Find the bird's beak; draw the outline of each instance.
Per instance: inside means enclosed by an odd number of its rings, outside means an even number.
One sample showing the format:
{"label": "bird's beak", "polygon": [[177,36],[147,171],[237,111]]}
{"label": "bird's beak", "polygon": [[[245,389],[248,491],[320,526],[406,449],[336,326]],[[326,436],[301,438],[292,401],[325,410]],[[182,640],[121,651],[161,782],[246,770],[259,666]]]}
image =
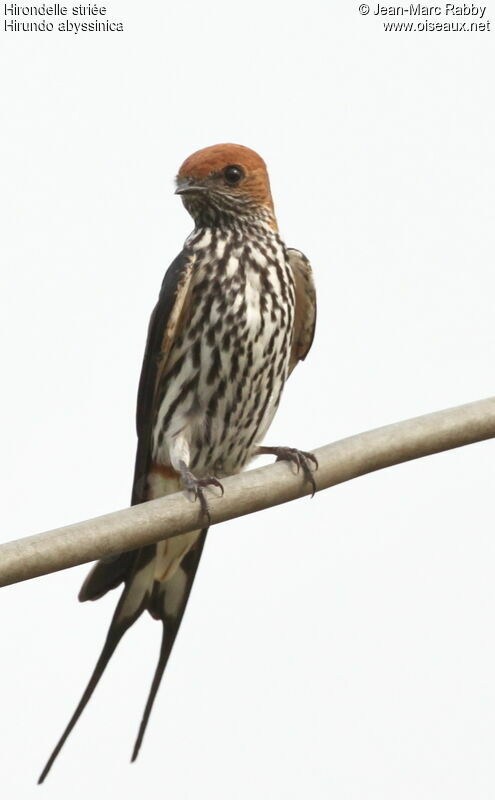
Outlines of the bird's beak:
{"label": "bird's beak", "polygon": [[202,193],[207,191],[206,187],[201,185],[189,183],[186,179],[178,182],[175,194],[181,195],[190,194],[195,194]]}

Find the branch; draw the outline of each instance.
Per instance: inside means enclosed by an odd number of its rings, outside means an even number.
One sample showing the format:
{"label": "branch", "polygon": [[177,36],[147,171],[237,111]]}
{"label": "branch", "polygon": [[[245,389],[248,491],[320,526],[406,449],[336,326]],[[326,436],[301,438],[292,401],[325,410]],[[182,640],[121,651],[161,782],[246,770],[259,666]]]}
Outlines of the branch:
{"label": "branch", "polygon": [[[181,492],[79,523],[0,545],[0,586],[5,586],[169,538],[198,528],[200,524],[199,507]],[[320,464],[315,476],[318,491],[392,465],[495,437],[495,397],[418,417],[353,436],[314,450]],[[211,494],[209,501],[212,525],[308,495],[312,489],[285,463],[276,463],[221,480],[226,491],[223,499]]]}

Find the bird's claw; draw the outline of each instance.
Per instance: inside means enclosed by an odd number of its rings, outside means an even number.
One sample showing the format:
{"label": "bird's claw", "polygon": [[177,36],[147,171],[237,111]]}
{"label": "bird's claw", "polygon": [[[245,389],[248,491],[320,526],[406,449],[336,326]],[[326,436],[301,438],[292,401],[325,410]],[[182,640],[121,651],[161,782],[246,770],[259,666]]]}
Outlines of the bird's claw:
{"label": "bird's claw", "polygon": [[302,468],[304,480],[310,484],[312,488],[312,498],[317,489],[313,473],[318,469],[318,460],[312,453],[289,447],[277,447],[273,448],[261,447],[259,450],[260,454],[272,454],[276,456],[276,461],[287,461],[295,465],[298,474]]}
{"label": "bird's claw", "polygon": [[224,496],[224,487],[218,479],[212,476],[208,476],[203,478],[196,478],[184,464],[181,464],[181,476],[185,491],[191,492],[193,501],[199,501],[202,516],[207,520],[208,526],[211,522],[211,517],[208,502],[205,496],[203,489],[209,486],[217,486],[221,491],[221,496]]}
{"label": "bird's claw", "polygon": [[[278,448],[280,452],[277,455],[277,461],[285,460],[296,465],[296,469],[298,473],[302,470],[305,481],[311,485],[312,491],[312,498],[316,492],[316,484],[313,473],[318,469],[318,462],[315,456],[311,453],[293,448]],[[314,465],[312,470],[310,464]]]}

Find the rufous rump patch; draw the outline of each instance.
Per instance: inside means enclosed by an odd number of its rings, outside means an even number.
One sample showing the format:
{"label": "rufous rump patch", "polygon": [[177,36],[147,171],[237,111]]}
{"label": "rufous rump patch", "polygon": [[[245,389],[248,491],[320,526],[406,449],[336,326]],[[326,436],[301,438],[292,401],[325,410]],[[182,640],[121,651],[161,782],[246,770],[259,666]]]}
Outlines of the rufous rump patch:
{"label": "rufous rump patch", "polygon": [[172,467],[168,465],[163,465],[154,463],[151,469],[151,473],[165,479],[176,479],[179,477],[179,473]]}

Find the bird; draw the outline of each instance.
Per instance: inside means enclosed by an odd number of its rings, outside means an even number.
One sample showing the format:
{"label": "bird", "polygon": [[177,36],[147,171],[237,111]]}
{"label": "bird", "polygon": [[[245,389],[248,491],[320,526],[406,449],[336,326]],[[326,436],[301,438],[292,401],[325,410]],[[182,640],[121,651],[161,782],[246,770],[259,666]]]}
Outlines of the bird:
{"label": "bird", "polygon": [[223,492],[222,478],[240,472],[255,455],[267,454],[292,463],[315,491],[316,458],[312,453],[285,446],[269,447],[261,444],[277,409],[287,377],[312,348],[316,318],[316,295],[311,265],[303,253],[285,245],[278,230],[266,164],[256,152],[242,145],[228,143],[209,146],[191,154],[178,170],[175,191],[194,220],[194,229],[164,276],[159,297],[150,320],[137,397],[137,447],[131,504],[137,504],[182,490],[198,503],[198,530],[96,562],[80,589],[79,601],[95,600],[124,583],[100,656],[79,703],[40,776],[42,783],[90,698],[121,638],[145,610],[163,625],[160,652],[131,759],[137,757],[163,674],[180,626],[203,549],[209,522],[208,493]]}

